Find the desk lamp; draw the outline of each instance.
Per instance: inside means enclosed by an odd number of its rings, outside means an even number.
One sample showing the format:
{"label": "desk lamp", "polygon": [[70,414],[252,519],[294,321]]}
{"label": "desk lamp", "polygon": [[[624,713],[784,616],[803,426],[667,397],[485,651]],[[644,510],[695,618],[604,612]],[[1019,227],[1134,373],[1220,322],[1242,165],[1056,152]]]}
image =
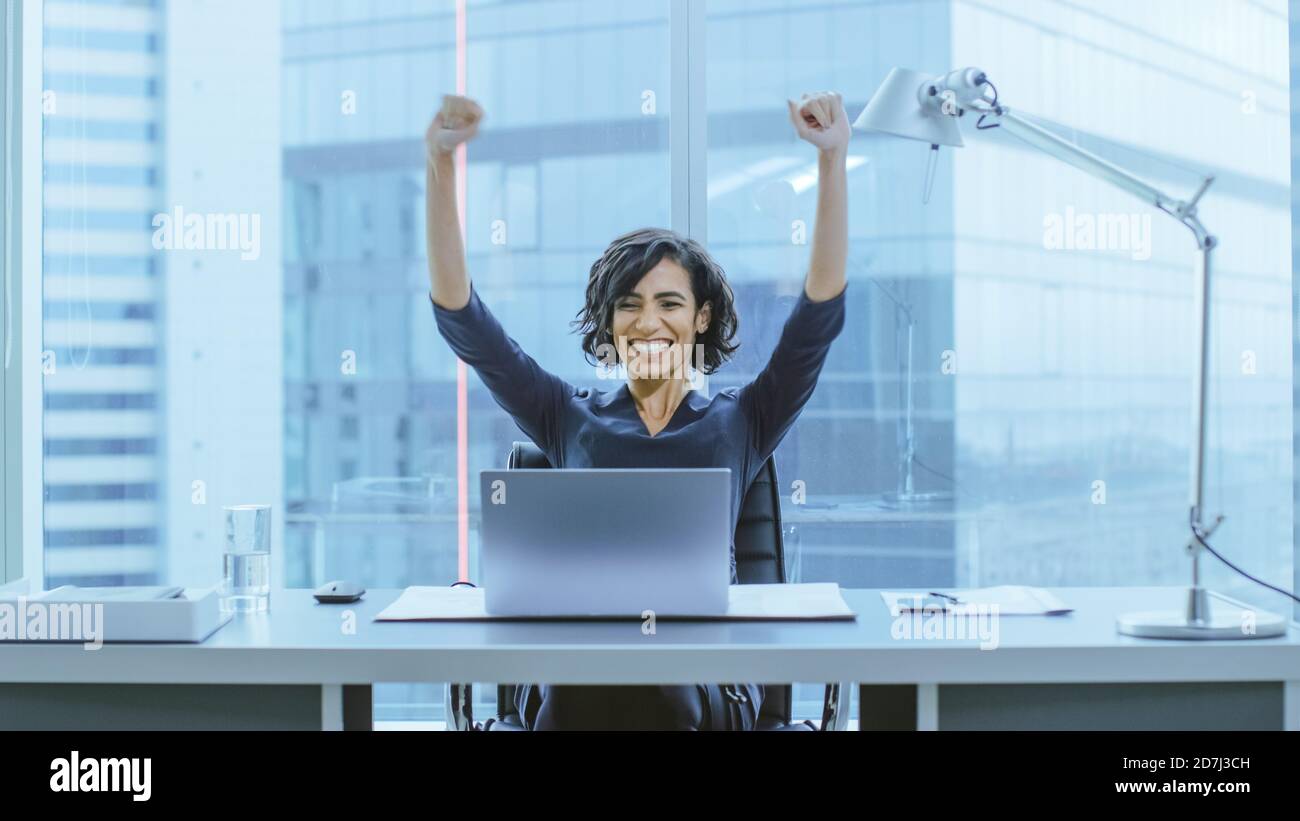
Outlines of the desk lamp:
{"label": "desk lamp", "polygon": [[931,144],[930,169],[927,173],[926,200],[939,146],[963,147],[958,121],[968,111],[979,114],[978,129],[999,127],[1037,149],[1131,193],[1188,227],[1196,243],[1197,259],[1194,305],[1197,315],[1198,364],[1194,375],[1189,524],[1192,538],[1186,546],[1191,562],[1191,581],[1183,610],[1154,610],[1122,614],[1116,621],[1120,634],[1152,638],[1187,639],[1239,639],[1272,637],[1285,634],[1286,622],[1282,616],[1256,610],[1201,586],[1199,561],[1207,540],[1224,518],[1220,515],[1208,526],[1203,524],[1204,465],[1209,354],[1211,253],[1218,243],[1197,217],[1197,204],[1214,179],[1205,176],[1190,200],[1183,201],[1167,195],[1128,172],[1020,116],[999,101],[996,88],[981,69],[970,67],[937,76],[897,67],[892,69],[854,124],[854,129],[880,132]]}

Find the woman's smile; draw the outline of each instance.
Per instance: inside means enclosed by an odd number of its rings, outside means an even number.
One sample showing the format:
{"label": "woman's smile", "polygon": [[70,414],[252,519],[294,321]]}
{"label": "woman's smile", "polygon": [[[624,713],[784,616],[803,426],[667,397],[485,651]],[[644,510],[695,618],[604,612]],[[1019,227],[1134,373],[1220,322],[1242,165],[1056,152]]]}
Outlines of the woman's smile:
{"label": "woman's smile", "polygon": [[683,363],[681,343],[665,337],[635,338],[627,340],[625,349],[629,377],[633,379],[649,379],[680,378]]}
{"label": "woman's smile", "polygon": [[646,339],[631,339],[629,345],[631,352],[638,355],[643,353],[654,354],[664,352],[675,343],[673,341],[665,338]]}

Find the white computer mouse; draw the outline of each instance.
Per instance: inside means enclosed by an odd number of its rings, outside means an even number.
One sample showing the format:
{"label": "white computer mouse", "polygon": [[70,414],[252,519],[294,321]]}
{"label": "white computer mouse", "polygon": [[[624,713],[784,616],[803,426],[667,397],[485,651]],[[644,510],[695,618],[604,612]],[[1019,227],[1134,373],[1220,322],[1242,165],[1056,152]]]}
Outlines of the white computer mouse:
{"label": "white computer mouse", "polygon": [[366,591],[362,586],[356,583],[342,580],[336,580],[327,583],[316,589],[313,595],[320,603],[347,603],[359,600]]}

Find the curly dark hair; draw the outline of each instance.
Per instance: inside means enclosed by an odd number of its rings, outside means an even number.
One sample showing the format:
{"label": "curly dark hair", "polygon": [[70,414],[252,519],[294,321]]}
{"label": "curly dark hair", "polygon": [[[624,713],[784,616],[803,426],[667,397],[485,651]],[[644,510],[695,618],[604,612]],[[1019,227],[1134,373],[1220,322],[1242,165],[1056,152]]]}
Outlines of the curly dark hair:
{"label": "curly dark hair", "polygon": [[640,280],[664,258],[674,261],[688,271],[697,311],[707,303],[711,306],[710,324],[707,329],[696,337],[696,343],[703,347],[702,373],[711,374],[729,359],[740,345],[732,342],[738,330],[738,317],[735,310],[733,293],[720,266],[700,243],[668,229],[642,228],[623,234],[612,241],[590,270],[585,304],[571,324],[583,336],[582,347],[586,359],[594,365],[600,362],[600,349],[613,349],[612,327],[613,315],[617,301],[633,291]]}

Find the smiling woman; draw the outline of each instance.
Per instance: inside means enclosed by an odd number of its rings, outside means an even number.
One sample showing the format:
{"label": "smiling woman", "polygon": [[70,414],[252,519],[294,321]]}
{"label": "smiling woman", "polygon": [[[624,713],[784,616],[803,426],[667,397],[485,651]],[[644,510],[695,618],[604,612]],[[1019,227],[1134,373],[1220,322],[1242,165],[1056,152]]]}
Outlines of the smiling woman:
{"label": "smiling woman", "polygon": [[[449,95],[425,135],[429,159],[427,205],[431,299],[438,330],[457,355],[476,371],[496,401],[557,468],[722,467],[730,469],[731,581],[737,583],[734,536],[743,496],[812,395],[830,347],[844,325],[846,232],[845,159],[849,124],[838,94],[818,93],[790,105],[789,113],[798,134],[819,149],[818,215],[807,279],[767,365],[751,383],[706,397],[691,387],[686,351],[698,350],[699,370],[711,374],[731,357],[738,321],[725,273],[701,244],[665,229],[646,228],[618,236],[590,268],[585,305],[573,323],[583,334],[582,348],[588,357],[599,357],[611,347],[628,372],[620,389],[600,392],[575,386],[543,368],[517,345],[483,303],[468,276],[461,243],[452,151],[477,133],[485,113],[475,101]],[[763,699],[763,685],[708,686],[618,687],[523,686],[517,689],[516,707],[526,727],[533,729],[754,729]],[[629,515],[629,527],[647,527]]]}
{"label": "smiling woman", "polygon": [[[691,333],[702,354],[702,372],[711,373],[730,358],[738,346],[731,342],[739,328],[732,293],[721,268],[699,243],[666,230],[646,228],[617,237],[592,266],[587,287],[586,303],[573,324],[584,334],[582,348],[591,357],[603,345],[618,340],[620,356],[625,352],[626,341],[648,341],[641,335],[654,329],[654,316],[647,320],[646,303],[660,302],[663,312],[677,312],[672,318],[680,322],[683,317],[699,320]],[[681,338],[663,340],[681,344]]]}
{"label": "smiling woman", "polygon": [[584,306],[573,323],[583,334],[582,348],[589,358],[613,352],[628,371],[628,385],[641,416],[652,435],[666,427],[682,397],[678,387],[693,383],[688,366],[705,375],[716,371],[737,349],[733,341],[738,327],[732,292],[720,267],[699,243],[667,230],[648,228],[631,232],[614,240],[591,268]]}

